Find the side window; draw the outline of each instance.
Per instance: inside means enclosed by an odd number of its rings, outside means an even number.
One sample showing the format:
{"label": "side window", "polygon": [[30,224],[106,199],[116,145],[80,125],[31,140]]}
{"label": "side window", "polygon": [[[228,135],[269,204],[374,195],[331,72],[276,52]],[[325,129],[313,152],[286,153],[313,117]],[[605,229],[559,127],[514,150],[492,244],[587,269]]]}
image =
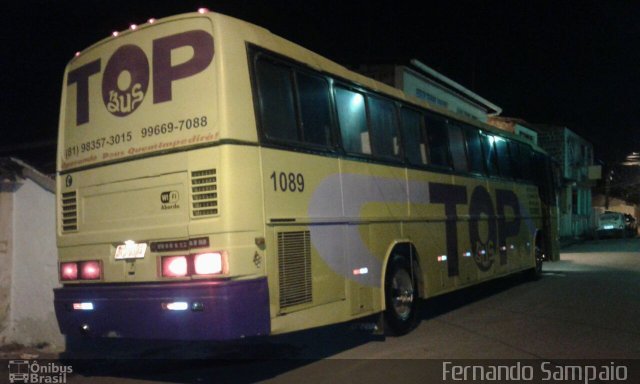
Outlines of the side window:
{"label": "side window", "polygon": [[485,162],[485,167],[489,175],[496,176],[498,175],[497,161],[496,156],[494,141],[495,141],[495,137],[489,134],[481,133],[480,137],[482,145]]}
{"label": "side window", "polygon": [[301,73],[296,73],[296,81],[300,110],[300,119],[302,127],[302,140],[307,143],[324,146],[331,146],[331,107],[329,85],[325,79]]}
{"label": "side window", "polygon": [[398,158],[400,154],[400,146],[398,134],[398,126],[397,117],[394,105],[392,102],[374,97],[368,97],[369,114],[370,118],[371,142],[374,155],[385,158]]}
{"label": "side window", "polygon": [[513,172],[509,150],[509,142],[505,139],[501,137],[495,136],[495,141],[498,163],[499,172],[502,177],[509,178],[513,178]]}
{"label": "side window", "polygon": [[523,179],[527,176],[523,171],[521,162],[520,161],[521,156],[520,153],[520,146],[518,142],[513,141],[509,141],[509,150],[511,161],[513,178],[518,179]]}
{"label": "side window", "polygon": [[371,146],[369,134],[367,127],[365,104],[365,98],[361,93],[338,87],[336,89],[336,101],[343,146],[346,151],[352,153],[371,154]]}
{"label": "side window", "polygon": [[441,166],[450,167],[448,137],[446,121],[442,118],[431,115],[426,115],[425,117],[428,147],[429,147],[430,160],[431,164]]}
{"label": "side window", "polygon": [[410,164],[419,165],[427,164],[427,147],[424,140],[423,119],[421,113],[407,108],[402,108],[401,111],[402,129],[405,155]]}
{"label": "side window", "polygon": [[523,143],[517,143],[518,149],[519,147],[517,160],[518,166],[520,170],[520,175],[521,179],[531,181],[533,180],[532,174],[531,163],[532,153],[531,148],[527,145]]}
{"label": "side window", "polygon": [[297,140],[297,125],[294,104],[292,73],[290,69],[286,67],[273,62],[264,58],[259,58],[256,63],[256,74],[258,86],[260,115],[262,128],[266,137],[271,139],[288,140]]}
{"label": "side window", "polygon": [[467,145],[468,156],[469,164],[470,171],[474,173],[481,174],[485,174],[485,163],[484,158],[482,152],[482,147],[479,130],[475,128],[467,126],[465,129],[465,137]]}
{"label": "side window", "polygon": [[462,130],[462,127],[456,124],[449,125],[449,143],[453,165],[453,168],[458,171],[468,172],[468,166],[467,155],[465,147],[465,142]]}

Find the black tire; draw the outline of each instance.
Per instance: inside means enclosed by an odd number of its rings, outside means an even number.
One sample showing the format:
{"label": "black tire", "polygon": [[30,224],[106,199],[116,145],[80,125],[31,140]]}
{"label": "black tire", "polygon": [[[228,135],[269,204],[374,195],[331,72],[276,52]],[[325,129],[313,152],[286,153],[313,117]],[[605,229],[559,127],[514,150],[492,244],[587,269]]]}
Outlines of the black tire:
{"label": "black tire", "polygon": [[412,269],[410,263],[407,258],[397,255],[393,255],[388,265],[385,280],[385,288],[384,286],[386,308],[384,313],[385,321],[385,329],[389,330],[391,334],[397,336],[406,334],[412,330],[416,325],[417,321],[418,297],[416,278],[412,274]]}

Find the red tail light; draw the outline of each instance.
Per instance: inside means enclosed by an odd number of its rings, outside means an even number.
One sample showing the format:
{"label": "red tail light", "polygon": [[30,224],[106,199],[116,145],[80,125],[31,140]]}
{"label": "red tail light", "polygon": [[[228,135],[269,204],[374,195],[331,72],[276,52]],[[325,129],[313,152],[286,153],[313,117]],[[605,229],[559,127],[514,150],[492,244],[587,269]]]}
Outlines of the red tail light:
{"label": "red tail light", "polygon": [[80,280],[99,280],[102,274],[101,267],[101,263],[98,261],[84,261],[79,263]]}
{"label": "red tail light", "polygon": [[179,256],[166,256],[161,258],[161,273],[162,277],[185,277],[197,275],[212,275],[216,274],[227,273],[227,253],[224,251],[218,251],[216,252],[209,252],[200,254]]}
{"label": "red tail light", "polygon": [[169,257],[162,257],[162,264],[161,268],[163,277],[183,277],[187,276],[188,270],[187,256],[171,256]]}
{"label": "red tail light", "polygon": [[199,254],[194,256],[195,273],[200,275],[209,274],[215,274],[222,273],[223,269],[223,259],[222,254],[218,252]]}
{"label": "red tail light", "polygon": [[102,277],[102,266],[100,261],[96,260],[90,260],[92,261],[66,262],[60,263],[60,281],[86,280],[100,280]]}
{"label": "red tail light", "polygon": [[62,281],[77,280],[78,278],[78,264],[75,262],[67,262],[65,263],[61,263],[60,266],[60,280]]}

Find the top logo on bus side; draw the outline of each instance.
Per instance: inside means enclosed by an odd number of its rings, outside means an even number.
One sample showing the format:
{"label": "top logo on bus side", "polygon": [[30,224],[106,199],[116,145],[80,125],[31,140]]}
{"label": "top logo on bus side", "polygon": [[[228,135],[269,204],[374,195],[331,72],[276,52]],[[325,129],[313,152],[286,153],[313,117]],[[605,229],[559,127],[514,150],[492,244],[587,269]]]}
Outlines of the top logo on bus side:
{"label": "top logo on bus side", "polygon": [[[206,69],[212,61],[214,53],[213,38],[208,32],[201,30],[192,30],[152,40],[151,77],[149,61],[143,50],[137,45],[129,44],[119,47],[111,56],[105,66],[102,79],[102,98],[106,109],[115,116],[124,117],[134,112],[143,103],[151,79],[153,83],[153,104],[172,101],[172,82],[190,77],[199,73]],[[89,122],[89,98],[91,94],[89,87],[89,78],[102,71],[101,58],[68,72],[67,86],[76,85],[76,122],[78,126]],[[171,62],[171,51],[184,47],[192,47],[193,55],[188,61],[174,65]]]}

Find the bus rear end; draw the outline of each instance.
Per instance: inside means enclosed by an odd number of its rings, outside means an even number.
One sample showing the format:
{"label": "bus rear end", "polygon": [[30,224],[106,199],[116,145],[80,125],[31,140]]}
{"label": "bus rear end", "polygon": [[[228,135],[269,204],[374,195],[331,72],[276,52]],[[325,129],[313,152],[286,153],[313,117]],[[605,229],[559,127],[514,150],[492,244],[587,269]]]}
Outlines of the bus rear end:
{"label": "bus rear end", "polygon": [[[56,315],[63,334],[74,337],[115,337],[178,340],[225,340],[270,333],[270,323],[267,281],[261,265],[263,238],[261,210],[243,202],[238,180],[259,180],[259,171],[250,164],[258,159],[256,148],[227,146],[221,137],[219,88],[221,67],[215,48],[214,16],[194,13],[147,23],[107,39],[78,54],[68,65],[64,78],[59,132],[57,176],[59,275],[62,287],[54,291]],[[246,164],[246,178],[229,178],[231,162]]]}

